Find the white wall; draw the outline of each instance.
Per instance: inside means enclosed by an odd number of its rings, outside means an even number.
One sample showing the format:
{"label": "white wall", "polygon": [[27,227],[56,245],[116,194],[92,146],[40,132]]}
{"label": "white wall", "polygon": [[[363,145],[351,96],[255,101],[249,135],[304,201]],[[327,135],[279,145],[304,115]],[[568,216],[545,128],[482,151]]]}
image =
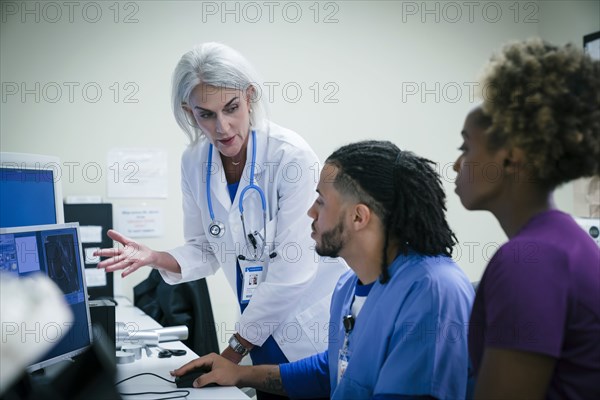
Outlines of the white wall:
{"label": "white wall", "polygon": [[[489,213],[465,211],[454,193],[452,163],[457,156],[463,117],[477,102],[470,90],[487,58],[505,42],[537,35],[559,43],[570,41],[580,44],[582,35],[599,30],[599,1],[562,1],[403,2],[399,1],[278,2],[270,3],[167,1],[99,2],[3,2],[0,38],[0,66],[2,85],[0,148],[4,150],[58,155],[63,162],[97,163],[103,166],[103,179],[93,184],[78,168],[72,177],[65,170],[62,181],[64,195],[101,195],[116,205],[149,205],[163,207],[165,218],[165,236],[144,241],[149,245],[163,250],[182,243],[182,217],[179,187],[179,158],[187,142],[173,120],[170,109],[170,77],[178,58],[196,43],[215,40],[226,43],[245,54],[275,90],[271,96],[266,89],[273,121],[300,132],[323,159],[341,144],[368,138],[388,139],[439,163],[448,197],[448,218],[461,243],[457,260],[473,281],[479,279],[488,256],[506,238]],[[147,147],[167,150],[169,158],[169,198],[123,200],[106,198],[107,152],[115,147]],[[235,299],[221,273],[208,279],[217,322],[231,326],[236,317]],[[132,297],[132,287],[147,276],[146,270],[117,283],[120,292]],[[572,211],[572,190],[569,185],[558,193],[559,206],[567,211]],[[94,92],[82,93],[83,86],[90,83],[101,87],[102,93],[97,102],[89,101]],[[137,90],[129,103],[124,100],[134,86]],[[22,83],[34,93],[24,94],[19,89]],[[16,85],[20,91],[14,95],[7,91]],[[115,99],[115,81],[120,91]],[[59,97],[54,87],[63,87]],[[71,99],[68,86],[75,88]],[[303,92],[296,99],[297,87]]]}

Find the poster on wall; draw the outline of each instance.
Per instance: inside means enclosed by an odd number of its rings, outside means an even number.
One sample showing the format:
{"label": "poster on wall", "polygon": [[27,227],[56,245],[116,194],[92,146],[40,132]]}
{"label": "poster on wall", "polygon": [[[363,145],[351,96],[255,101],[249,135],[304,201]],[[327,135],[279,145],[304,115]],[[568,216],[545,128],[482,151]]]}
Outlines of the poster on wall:
{"label": "poster on wall", "polygon": [[144,206],[136,207],[124,207],[116,207],[115,220],[115,229],[127,237],[135,238],[161,237],[164,233],[163,209],[159,207],[148,207]]}
{"label": "poster on wall", "polygon": [[[576,216],[583,217],[591,217],[596,218],[600,217],[600,177],[596,177],[580,179],[574,182],[573,186],[574,190],[574,212]],[[584,36],[583,41],[584,51],[596,60],[600,60],[600,31]]]}
{"label": "poster on wall", "polygon": [[160,149],[138,148],[114,148],[107,153],[107,196],[114,198],[168,198],[168,186],[167,182],[168,174],[167,152]]}

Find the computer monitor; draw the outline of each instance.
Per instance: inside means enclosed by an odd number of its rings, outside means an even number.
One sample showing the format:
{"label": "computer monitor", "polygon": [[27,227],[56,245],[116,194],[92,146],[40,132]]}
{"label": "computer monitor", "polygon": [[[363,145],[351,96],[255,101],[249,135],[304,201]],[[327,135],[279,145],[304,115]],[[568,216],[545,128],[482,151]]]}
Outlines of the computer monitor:
{"label": "computer monitor", "polygon": [[60,161],[57,157],[33,154],[0,152],[0,228],[60,223],[64,223],[61,182],[61,166]]}
{"label": "computer monitor", "polygon": [[[92,344],[91,325],[83,267],[81,244],[79,238],[78,224],[45,225],[5,228],[0,228],[0,272],[6,272],[15,274],[22,278],[31,274],[42,273],[49,277],[62,291],[65,299],[72,311],[74,318],[72,325],[64,327],[63,336],[59,341],[54,335],[54,340],[58,340],[51,350],[28,368],[29,373],[82,353]],[[49,335],[23,335],[24,345],[29,341],[44,340],[51,340]]]}

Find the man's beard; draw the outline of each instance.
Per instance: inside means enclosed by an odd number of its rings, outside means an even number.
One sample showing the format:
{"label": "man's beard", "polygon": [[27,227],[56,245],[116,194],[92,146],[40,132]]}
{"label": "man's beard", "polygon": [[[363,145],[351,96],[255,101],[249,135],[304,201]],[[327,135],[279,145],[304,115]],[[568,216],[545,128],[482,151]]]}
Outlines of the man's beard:
{"label": "man's beard", "polygon": [[342,217],[337,225],[333,228],[328,231],[322,233],[321,238],[320,245],[318,242],[315,249],[318,255],[328,257],[339,257],[340,252],[346,243],[346,236],[344,230],[344,222]]}

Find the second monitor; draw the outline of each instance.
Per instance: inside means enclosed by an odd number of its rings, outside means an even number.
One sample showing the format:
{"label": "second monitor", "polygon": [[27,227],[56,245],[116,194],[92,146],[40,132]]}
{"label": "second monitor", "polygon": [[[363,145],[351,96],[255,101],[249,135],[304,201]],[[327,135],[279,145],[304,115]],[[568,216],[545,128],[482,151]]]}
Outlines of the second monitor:
{"label": "second monitor", "polygon": [[[37,329],[41,329],[42,335],[30,334],[22,335],[22,346],[36,346],[37,340],[50,340],[53,346],[47,354],[41,354],[37,361],[29,367],[29,371],[37,370],[82,353],[91,345],[91,326],[79,236],[77,224],[64,224],[6,228],[0,228],[0,272],[13,274],[22,279],[32,274],[43,274],[55,283],[63,293],[65,301],[71,309],[74,319],[73,325],[67,326],[40,327],[36,321],[29,321],[27,315],[23,315],[23,323],[31,326],[21,325],[23,331],[35,333]],[[43,330],[53,328],[61,333],[62,337],[55,344],[56,338]],[[31,293],[22,292],[23,299],[13,298],[14,302],[24,301]]]}

